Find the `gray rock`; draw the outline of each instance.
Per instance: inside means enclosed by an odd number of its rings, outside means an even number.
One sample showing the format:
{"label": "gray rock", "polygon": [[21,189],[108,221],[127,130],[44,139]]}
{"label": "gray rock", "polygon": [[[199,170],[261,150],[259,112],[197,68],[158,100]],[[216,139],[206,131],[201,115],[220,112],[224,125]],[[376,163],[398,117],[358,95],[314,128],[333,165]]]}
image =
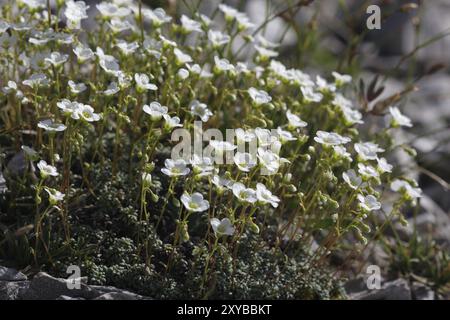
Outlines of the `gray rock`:
{"label": "gray rock", "polygon": [[435,293],[432,289],[425,285],[420,283],[414,282],[411,288],[412,294],[412,296],[414,300],[435,300]]}
{"label": "gray rock", "polygon": [[30,281],[0,281],[0,300],[21,300],[28,290],[30,285]]}
{"label": "gray rock", "polygon": [[403,279],[397,279],[397,280],[390,282],[384,284],[381,289],[376,289],[359,292],[355,294],[349,295],[352,300],[412,300],[411,290],[407,281]]}
{"label": "gray rock", "polygon": [[16,270],[11,268],[7,268],[2,266],[0,266],[0,280],[3,281],[22,281],[27,280],[27,276],[24,274]]}
{"label": "gray rock", "polygon": [[111,286],[100,286],[92,285],[91,288],[99,292],[101,292],[102,295],[96,298],[96,300],[145,300],[150,299],[150,298],[136,294],[126,290],[121,289]]}
{"label": "gray rock", "polygon": [[72,297],[64,295],[62,295],[55,300],[86,300],[86,299],[79,297]]}
{"label": "gray rock", "polygon": [[74,298],[78,298],[93,299],[101,294],[101,293],[96,290],[91,288],[85,284],[81,283],[81,289],[69,289],[67,286],[68,281],[64,279],[59,278],[55,278],[43,272],[40,272],[32,279],[29,290],[26,293],[23,298],[27,300],[53,300],[58,298],[61,296],[66,296]]}
{"label": "gray rock", "polygon": [[106,293],[94,299],[95,300],[139,300],[141,299],[139,295],[134,294],[130,293],[118,292],[109,292],[111,293]]}

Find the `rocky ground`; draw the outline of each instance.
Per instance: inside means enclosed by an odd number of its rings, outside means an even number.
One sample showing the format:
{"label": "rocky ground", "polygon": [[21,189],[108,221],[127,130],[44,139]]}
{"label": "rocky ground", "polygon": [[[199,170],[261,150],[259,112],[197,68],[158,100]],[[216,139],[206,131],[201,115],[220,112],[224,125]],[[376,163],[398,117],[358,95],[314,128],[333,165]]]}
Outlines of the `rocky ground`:
{"label": "rocky ground", "polygon": [[39,272],[31,279],[21,272],[14,269],[0,266],[0,300],[148,300],[150,298],[135,294],[128,291],[109,286],[101,286],[89,285],[85,283],[85,279],[81,278],[80,289],[69,289],[68,285],[69,280],[53,277],[45,272]]}

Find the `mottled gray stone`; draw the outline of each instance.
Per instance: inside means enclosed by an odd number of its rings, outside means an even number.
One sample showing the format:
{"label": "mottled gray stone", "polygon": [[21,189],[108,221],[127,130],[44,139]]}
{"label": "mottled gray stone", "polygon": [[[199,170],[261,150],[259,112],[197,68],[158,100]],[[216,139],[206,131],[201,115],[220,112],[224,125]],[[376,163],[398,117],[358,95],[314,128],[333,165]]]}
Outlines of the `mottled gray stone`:
{"label": "mottled gray stone", "polygon": [[53,300],[58,298],[61,296],[66,296],[74,298],[78,298],[93,299],[101,294],[101,293],[96,290],[91,288],[85,284],[81,283],[81,289],[69,289],[67,286],[68,281],[64,279],[56,278],[53,277],[44,272],[40,272],[32,279],[29,290],[26,293],[23,298],[27,300]]}
{"label": "mottled gray stone", "polygon": [[21,300],[29,288],[30,284],[30,281],[0,281],[0,300]]}
{"label": "mottled gray stone", "polygon": [[0,280],[5,281],[22,281],[27,280],[27,276],[24,274],[16,270],[11,268],[7,268],[2,266],[0,266]]}
{"label": "mottled gray stone", "polygon": [[411,288],[413,300],[435,300],[435,292],[429,287],[423,284],[415,282],[412,286]]}
{"label": "mottled gray stone", "polygon": [[412,300],[411,291],[409,285],[407,281],[403,279],[397,279],[397,280],[390,282],[385,283],[380,289],[376,289],[359,292],[350,296],[352,300]]}

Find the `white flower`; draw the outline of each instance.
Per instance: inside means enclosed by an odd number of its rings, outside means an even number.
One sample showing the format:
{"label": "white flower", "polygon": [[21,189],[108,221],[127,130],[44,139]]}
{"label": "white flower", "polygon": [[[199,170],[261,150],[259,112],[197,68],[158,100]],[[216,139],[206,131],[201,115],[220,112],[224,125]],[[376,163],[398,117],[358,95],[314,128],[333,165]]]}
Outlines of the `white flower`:
{"label": "white flower", "polygon": [[55,123],[51,120],[49,119],[45,120],[43,120],[38,123],[38,127],[50,132],[60,132],[65,130],[66,128],[67,127],[63,124]]}
{"label": "white flower", "polygon": [[182,15],[181,18],[181,22],[183,30],[188,33],[193,32],[198,32],[202,33],[201,23],[192,19],[191,19],[185,15]]}
{"label": "white flower", "polygon": [[150,83],[149,75],[136,73],[134,76],[134,80],[135,79],[138,91],[143,92],[147,90],[157,90],[157,86],[154,84]]}
{"label": "white flower", "polygon": [[400,112],[400,110],[396,107],[391,107],[390,106],[389,111],[392,117],[392,124],[394,127],[399,126],[411,127],[413,126],[411,120]]}
{"label": "white flower", "polygon": [[187,54],[186,54],[179,49],[177,48],[176,47],[173,51],[176,58],[177,62],[179,65],[183,65],[187,63],[189,63],[193,61],[191,57]]}
{"label": "white flower", "polygon": [[253,141],[256,137],[256,136],[253,132],[249,130],[245,130],[241,128],[237,128],[236,130],[235,128],[235,135],[238,143],[244,143]]}
{"label": "white flower", "polygon": [[290,141],[293,141],[298,139],[294,137],[291,132],[284,130],[280,127],[278,127],[276,131],[276,134],[280,141],[283,143]]}
{"label": "white flower", "polygon": [[270,41],[264,37],[260,32],[256,37],[256,41],[262,46],[268,48],[275,48],[280,46],[280,44],[279,43],[275,43]]}
{"label": "white flower", "polygon": [[48,177],[49,176],[58,176],[58,173],[56,167],[53,166],[48,164],[47,163],[45,160],[40,160],[37,166],[39,168],[41,177],[44,178]]}
{"label": "white flower", "polygon": [[184,80],[188,78],[189,76],[189,71],[183,68],[180,68],[177,73],[177,77],[182,80]]}
{"label": "white flower", "polygon": [[50,63],[54,66],[59,66],[66,62],[68,58],[68,55],[66,54],[62,54],[59,52],[53,52],[44,60]]}
{"label": "white flower", "polygon": [[201,157],[196,154],[194,154],[192,159],[191,160],[191,164],[193,167],[194,173],[198,175],[199,176],[207,176],[213,174],[214,168],[213,163],[211,158],[207,157]]}
{"label": "white flower", "polygon": [[117,75],[120,70],[120,68],[118,62],[116,58],[110,55],[104,54],[103,50],[97,46],[96,53],[99,58],[99,62],[100,66],[103,70],[109,74],[116,75]]}
{"label": "white flower", "polygon": [[362,120],[362,115],[359,111],[346,107],[342,107],[341,110],[344,116],[346,122],[351,125],[357,123],[364,123]]}
{"label": "white flower", "polygon": [[214,55],[215,67],[220,71],[228,71],[232,72],[236,70],[235,69],[234,65],[230,63],[227,59],[220,59],[219,57],[215,56]]}
{"label": "white flower", "polygon": [[287,109],[286,116],[287,118],[289,123],[289,127],[294,128],[302,127],[306,127],[307,125],[308,124],[304,121],[300,119],[300,117],[290,112],[292,111],[288,110]]}
{"label": "white flower", "polygon": [[211,30],[211,28],[208,32],[208,38],[214,47],[219,47],[226,44],[230,41],[230,36],[221,32],[222,31]]}
{"label": "white flower", "polygon": [[335,79],[336,85],[340,86],[341,85],[348,83],[352,81],[352,77],[349,75],[342,75],[337,72],[332,72],[332,75]]}
{"label": "white flower", "polygon": [[273,195],[271,191],[267,189],[265,185],[260,183],[257,183],[256,188],[256,192],[257,200],[262,203],[264,204],[269,203],[272,207],[277,208],[280,201],[280,200],[277,196]]}
{"label": "white flower", "polygon": [[378,164],[378,168],[382,173],[387,172],[392,172],[393,166],[387,162],[388,161],[384,158],[378,158],[377,160]]}
{"label": "white flower", "polygon": [[73,102],[67,99],[62,99],[61,101],[57,102],[57,107],[62,110],[62,112],[66,115],[70,116],[77,121],[80,117],[79,113],[80,105],[78,102]]}
{"label": "white flower", "polygon": [[277,172],[280,166],[280,157],[275,153],[270,150],[266,150],[263,148],[258,148],[257,152],[258,152],[257,156],[259,160],[262,167],[267,170],[269,174],[273,174]]}
{"label": "white flower", "polygon": [[255,105],[260,106],[258,105],[265,104],[271,102],[272,98],[267,92],[263,90],[259,90],[253,87],[252,87],[248,89],[248,92],[253,101]]}
{"label": "white flower", "polygon": [[333,84],[328,83],[325,79],[318,75],[316,77],[316,84],[319,91],[326,92],[335,92],[336,90],[336,86]]}
{"label": "white flower", "polygon": [[348,170],[342,174],[343,179],[351,188],[356,190],[357,188],[361,186],[362,182],[362,178],[356,174],[356,173],[353,169],[349,169],[351,170]]}
{"label": "white flower", "polygon": [[365,165],[361,163],[358,163],[358,172],[364,177],[368,178],[372,177],[373,178],[377,178],[379,177],[378,173],[373,167],[369,165]]}
{"label": "white flower", "polygon": [[249,172],[251,168],[253,168],[256,164],[256,159],[249,153],[236,152],[234,156],[234,162],[239,169],[240,170],[245,172]]}
{"label": "white flower", "polygon": [[209,143],[216,153],[221,154],[222,154],[225,152],[234,150],[238,147],[227,141],[211,140],[210,139]]}
{"label": "white flower", "polygon": [[230,220],[227,218],[220,220],[216,218],[211,218],[210,223],[216,236],[228,235],[230,236],[234,234],[235,230]]}
{"label": "white flower", "polygon": [[391,184],[390,186],[392,191],[396,192],[400,192],[406,194],[409,199],[413,199],[420,198],[422,195],[422,190],[419,188],[411,186],[411,184],[405,180],[395,179]]}
{"label": "white flower", "polygon": [[161,8],[159,8],[152,10],[150,9],[142,10],[142,14],[143,14],[145,18],[149,19],[153,24],[157,28],[161,26],[162,24],[170,22],[172,18],[166,14],[165,10]]}
{"label": "white flower", "polygon": [[315,141],[324,145],[332,145],[330,146],[345,144],[351,141],[351,139],[347,137],[344,137],[334,132],[330,132],[320,131],[320,130],[316,132],[316,137],[313,137]]}
{"label": "white flower", "polygon": [[78,111],[77,111],[81,119],[82,119],[88,122],[92,122],[99,121],[101,118],[99,114],[95,113],[93,108],[90,105],[82,104],[80,102],[79,106]]}
{"label": "white flower", "polygon": [[143,107],[143,111],[151,116],[151,119],[154,121],[160,120],[161,119],[163,115],[167,114],[168,110],[169,109],[165,106],[160,106],[162,105],[158,102],[151,102],[150,105],[144,105]]}
{"label": "white flower", "polygon": [[175,177],[188,175],[191,169],[187,168],[187,164],[185,160],[181,159],[174,160],[170,159],[166,159],[165,162],[165,167],[160,170],[165,174],[169,176],[173,176]]}
{"label": "white flower", "polygon": [[230,180],[222,177],[217,176],[219,175],[214,175],[211,180],[211,182],[220,190],[218,191],[223,191],[224,188],[231,189],[233,185],[233,181]]}
{"label": "white flower", "polygon": [[180,118],[176,116],[172,117],[171,116],[167,114],[163,114],[163,117],[165,121],[165,127],[169,129],[172,129],[178,127],[183,127],[183,125],[179,122],[181,122]]}
{"label": "white flower", "polygon": [[363,143],[355,143],[354,147],[360,158],[365,161],[368,160],[376,160],[378,157],[377,153],[382,152],[384,152],[384,149],[380,148],[377,144],[370,142],[365,142]]}
{"label": "white flower", "polygon": [[44,74],[38,73],[40,74],[32,74],[29,79],[23,81],[22,83],[32,88],[34,88],[42,86],[47,86],[50,82],[46,75]]}
{"label": "white flower", "polygon": [[264,147],[270,146],[270,145],[276,141],[278,141],[277,137],[273,135],[272,134],[270,130],[257,127],[258,128],[255,128],[254,132],[258,140],[259,146]]}
{"label": "white flower", "polygon": [[187,210],[193,212],[200,212],[205,211],[209,209],[209,202],[206,200],[204,200],[203,195],[197,192],[196,192],[191,195],[185,192],[181,197],[181,201]]}
{"label": "white flower", "polygon": [[372,195],[362,196],[364,195],[358,194],[357,197],[360,202],[360,207],[367,211],[379,210],[381,207],[381,203],[377,201],[376,197]]}
{"label": "white flower", "polygon": [[84,19],[88,18],[87,11],[89,8],[88,4],[87,6],[84,1],[77,1],[69,0],[65,2],[66,6],[66,8],[64,12],[64,14],[67,19],[67,24],[70,29],[79,29],[81,20]]}
{"label": "white flower", "polygon": [[190,103],[190,113],[196,116],[199,116],[202,122],[207,122],[209,119],[213,114],[208,108],[206,104],[202,103],[201,103],[197,100],[195,100]]}
{"label": "white flower", "polygon": [[96,5],[96,7],[99,11],[101,15],[105,18],[120,17],[124,17],[130,14],[131,12],[132,11],[128,8],[124,7],[119,7],[112,3],[109,3],[104,1]]}
{"label": "white flower", "polygon": [[103,95],[104,94],[108,96],[113,95],[120,91],[120,90],[116,82],[111,82],[108,86],[106,90],[103,91]]}
{"label": "white flower", "polygon": [[64,200],[64,196],[66,195],[57,190],[52,188],[44,187],[44,190],[48,193],[49,197],[49,200],[51,204],[56,204],[56,203]]}
{"label": "white flower", "polygon": [[238,182],[237,182],[233,184],[232,189],[234,195],[241,201],[249,203],[255,203],[257,200],[256,196],[256,192],[255,190],[250,188],[246,188],[242,183]]}
{"label": "white flower", "polygon": [[340,145],[335,145],[337,146],[333,146],[333,150],[334,150],[336,155],[341,158],[346,159],[350,162],[354,161],[353,160],[350,153],[348,152],[347,151],[345,147]]}
{"label": "white flower", "polygon": [[79,62],[83,62],[90,59],[94,57],[94,53],[90,48],[80,44],[73,49],[73,51],[77,57]]}
{"label": "white flower", "polygon": [[132,29],[133,27],[131,23],[126,20],[123,20],[119,18],[112,18],[110,22],[108,22],[108,26],[110,27],[112,31],[117,33],[120,32]]}
{"label": "white flower", "polygon": [[236,9],[232,7],[225,4],[219,4],[218,9],[223,12],[226,18],[233,19],[239,14],[239,11]]}
{"label": "white flower", "polygon": [[128,55],[132,54],[133,53],[139,48],[139,44],[137,42],[133,42],[129,43],[129,42],[121,40],[119,40],[115,46],[119,48],[122,52],[123,54]]}
{"label": "white flower", "polygon": [[321,93],[315,92],[314,91],[312,87],[308,86],[302,86],[300,89],[303,95],[304,100],[309,103],[312,102],[319,102],[323,99],[323,95]]}
{"label": "white flower", "polygon": [[83,83],[75,83],[74,81],[70,80],[69,79],[68,84],[72,93],[74,94],[78,94],[86,90],[87,88],[87,86]]}
{"label": "white flower", "polygon": [[258,45],[255,45],[254,47],[255,49],[261,57],[266,58],[271,58],[276,57],[280,54],[278,52]]}

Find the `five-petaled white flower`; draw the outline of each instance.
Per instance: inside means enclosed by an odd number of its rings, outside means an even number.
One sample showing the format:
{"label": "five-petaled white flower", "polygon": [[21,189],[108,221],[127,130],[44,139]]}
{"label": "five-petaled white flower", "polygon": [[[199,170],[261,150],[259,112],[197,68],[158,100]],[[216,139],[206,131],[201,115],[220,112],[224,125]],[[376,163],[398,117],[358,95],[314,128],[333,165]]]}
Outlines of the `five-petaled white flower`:
{"label": "five-petaled white flower", "polygon": [[392,118],[392,126],[396,127],[399,126],[411,127],[413,126],[410,118],[409,118],[401,113],[398,107],[390,107],[389,110],[390,114]]}
{"label": "five-petaled white flower", "polygon": [[332,146],[345,144],[351,141],[351,139],[347,137],[342,136],[334,132],[330,132],[320,131],[320,130],[316,132],[316,137],[314,137],[314,140],[320,144]]}
{"label": "five-petaled white flower", "polygon": [[362,178],[356,174],[356,173],[353,169],[349,169],[351,170],[348,170],[342,174],[343,179],[351,188],[356,190],[357,188],[361,186],[362,182]]}
{"label": "five-petaled white flower", "polygon": [[228,235],[230,236],[234,234],[235,230],[230,220],[227,218],[220,220],[216,218],[211,218],[210,223],[216,236]]}
{"label": "five-petaled white flower", "polygon": [[40,160],[37,165],[38,169],[39,167],[41,177],[44,178],[48,177],[49,176],[58,176],[57,168],[49,164],[44,160]]}
{"label": "five-petaled white flower", "polygon": [[173,177],[184,176],[190,173],[190,169],[186,166],[188,165],[184,159],[171,160],[173,159],[166,159],[165,162],[165,168],[162,168],[161,171],[162,172],[167,175]]}
{"label": "five-petaled white flower", "polygon": [[209,202],[203,198],[203,195],[197,192],[196,192],[191,195],[185,192],[181,197],[181,201],[187,210],[193,212],[200,212],[205,211],[209,209]]}
{"label": "five-petaled white flower", "polygon": [[59,52],[51,52],[48,57],[45,58],[45,62],[46,61],[50,63],[54,66],[56,67],[61,65],[67,61],[68,59],[68,55],[66,54],[62,54]]}
{"label": "five-petaled white flower", "polygon": [[257,106],[271,102],[272,98],[267,92],[263,90],[259,90],[253,87],[252,87],[250,88],[249,88],[248,92],[250,96],[253,101],[253,103]]}
{"label": "five-petaled white flower", "polygon": [[366,142],[362,143],[355,143],[354,148],[360,158],[365,161],[368,160],[376,160],[378,157],[377,153],[384,152],[385,150],[381,148],[376,144],[372,142]]}
{"label": "five-petaled white flower", "polygon": [[148,75],[144,74],[140,74],[136,73],[134,76],[134,78],[136,82],[137,89],[139,92],[143,92],[147,90],[157,90],[157,86],[154,84],[150,83],[150,80]]}
{"label": "five-petaled white flower", "polygon": [[232,187],[233,194],[237,197],[240,201],[250,203],[254,203],[257,201],[256,192],[254,189],[250,188],[246,188],[245,185],[239,182],[235,182]]}
{"label": "five-petaled white flower", "polygon": [[44,190],[48,193],[50,203],[52,204],[56,204],[56,203],[64,200],[65,194],[53,188],[45,187],[44,186]]}
{"label": "five-petaled white flower", "polygon": [[381,207],[381,203],[377,201],[377,199],[375,196],[371,195],[363,196],[362,194],[358,194],[357,197],[360,203],[359,204],[361,208],[367,211],[379,210]]}
{"label": "five-petaled white flower", "polygon": [[256,164],[256,160],[250,153],[242,152],[237,152],[234,156],[234,162],[240,171],[249,172],[251,168],[253,168]]}
{"label": "five-petaled white flower", "polygon": [[272,207],[277,208],[280,201],[280,200],[277,196],[273,195],[271,191],[267,189],[267,188],[264,184],[258,183],[257,182],[256,189],[256,196],[258,201],[264,204],[265,204],[269,203]]}
{"label": "five-petaled white flower", "polygon": [[68,83],[70,90],[73,94],[78,94],[85,91],[87,88],[87,86],[83,83],[75,83],[74,81],[70,80],[69,79]]}
{"label": "five-petaled white flower", "polygon": [[179,122],[181,122],[180,118],[177,116],[171,117],[171,116],[167,114],[163,114],[163,119],[164,117],[165,122],[164,126],[168,129],[170,130],[177,127],[183,127],[183,125]]}
{"label": "five-petaled white flower", "polygon": [[163,115],[167,114],[168,110],[169,109],[165,106],[161,106],[160,102],[151,102],[150,105],[144,105],[143,107],[143,111],[149,115],[153,121],[156,121],[161,119]]}
{"label": "five-petaled white flower", "polygon": [[288,126],[291,128],[307,127],[307,123],[304,121],[298,116],[294,114],[289,110],[287,110],[286,115],[287,118],[289,123]]}
{"label": "five-petaled white flower", "polygon": [[182,15],[180,20],[181,22],[183,31],[187,33],[196,32],[203,32],[202,28],[201,27],[201,23],[190,18],[185,15]]}
{"label": "five-petaled white flower", "polygon": [[38,127],[47,131],[52,132],[60,132],[65,130],[66,128],[67,127],[63,124],[53,122],[51,119],[45,119],[47,120],[43,120],[38,123]]}
{"label": "five-petaled white flower", "polygon": [[199,116],[202,122],[207,122],[209,119],[213,114],[208,108],[206,104],[202,103],[201,103],[197,100],[193,100],[190,104],[190,108],[191,114],[198,116]]}
{"label": "five-petaled white flower", "polygon": [[221,32],[222,31],[210,30],[208,32],[208,38],[211,43],[212,43],[213,47],[219,47],[226,44],[230,41],[230,36]]}
{"label": "five-petaled white flower", "polygon": [[400,192],[406,195],[409,199],[413,199],[420,198],[422,195],[422,190],[419,188],[413,186],[408,182],[404,180],[396,179],[391,183],[390,187],[392,191],[396,192]]}

